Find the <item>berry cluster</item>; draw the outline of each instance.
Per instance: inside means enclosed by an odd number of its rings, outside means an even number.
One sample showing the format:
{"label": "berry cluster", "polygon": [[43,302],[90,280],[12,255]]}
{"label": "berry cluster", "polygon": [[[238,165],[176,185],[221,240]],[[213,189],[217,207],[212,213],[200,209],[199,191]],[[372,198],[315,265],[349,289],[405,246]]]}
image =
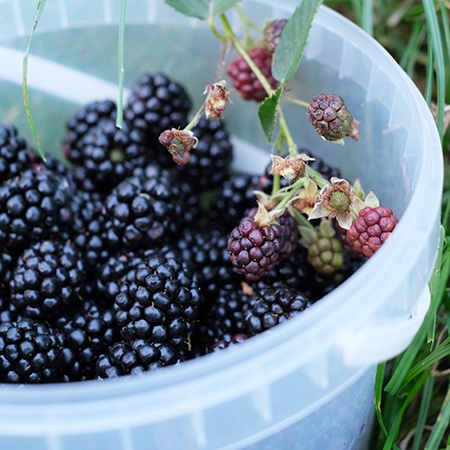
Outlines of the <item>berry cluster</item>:
{"label": "berry cluster", "polygon": [[[206,86],[206,102],[187,126],[191,103],[186,89],[163,73],[144,74],[137,80],[124,107],[122,128],[116,126],[117,106],[112,100],[99,99],[83,107],[68,120],[61,150],[64,162],[49,156],[40,160],[12,125],[0,125],[0,383],[41,383],[77,381],[136,375],[238,345],[298,315],[345,280],[388,239],[398,221],[390,209],[381,206],[372,192],[365,197],[360,186],[342,179],[339,171],[308,151],[290,151],[288,156],[272,155],[272,162],[259,177],[230,170],[234,147],[221,116],[229,99],[225,81]],[[278,84],[271,72],[272,57],[287,21],[270,22],[264,30],[264,44],[250,49],[246,58],[239,54],[228,66],[228,74],[234,86],[245,100],[262,101]],[[313,98],[308,109],[311,123],[323,138],[341,143],[345,135],[357,140],[357,126],[344,101],[334,94],[322,94]],[[247,63],[251,58],[258,74]]]}

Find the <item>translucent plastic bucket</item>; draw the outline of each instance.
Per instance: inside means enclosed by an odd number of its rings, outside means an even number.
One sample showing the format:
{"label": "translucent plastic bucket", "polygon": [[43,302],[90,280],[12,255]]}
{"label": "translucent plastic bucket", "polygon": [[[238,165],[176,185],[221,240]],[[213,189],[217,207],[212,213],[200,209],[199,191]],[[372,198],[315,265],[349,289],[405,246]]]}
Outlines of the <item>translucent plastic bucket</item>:
{"label": "translucent plastic bucket", "polygon": [[[366,190],[373,188],[384,204],[389,205],[402,220],[382,249],[345,283],[297,317],[241,345],[233,351],[208,356],[140,376],[112,380],[41,386],[0,386],[0,449],[11,450],[86,450],[103,448],[111,450],[183,449],[366,449],[373,418],[373,389],[376,364],[404,351],[419,327],[429,306],[428,282],[437,250],[443,173],[440,143],[431,114],[418,90],[382,47],[349,21],[323,6],[316,18],[298,77],[292,82],[292,90],[307,101],[314,94],[333,91],[344,97],[354,116],[361,122],[359,143],[347,141],[344,148],[320,140],[299,107],[289,107],[285,112],[297,143],[318,153],[341,171],[351,182],[358,176]],[[29,79],[31,105],[40,139],[46,151],[58,152],[65,121],[82,104],[94,99],[117,98],[117,32],[118,2],[71,1],[48,2],[31,48]],[[188,87],[192,99],[199,99],[206,83],[214,81],[219,56],[218,45],[202,22],[184,18],[159,1],[128,2],[126,38],[126,85],[132,84],[141,72],[163,70]],[[22,106],[22,60],[33,18],[36,1],[5,0],[0,3],[0,121],[13,123],[33,143]],[[256,118],[255,104],[244,104],[235,95],[225,118],[235,138],[235,165],[260,170],[267,162],[268,149]],[[295,7],[295,1],[244,0],[241,7],[257,21],[267,17],[288,17]]]}

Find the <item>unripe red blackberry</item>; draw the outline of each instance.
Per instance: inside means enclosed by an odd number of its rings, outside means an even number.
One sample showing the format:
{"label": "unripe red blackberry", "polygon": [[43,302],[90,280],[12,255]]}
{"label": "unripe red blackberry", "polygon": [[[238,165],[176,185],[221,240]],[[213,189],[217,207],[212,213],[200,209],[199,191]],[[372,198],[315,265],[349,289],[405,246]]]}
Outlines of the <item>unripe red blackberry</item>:
{"label": "unripe red blackberry", "polygon": [[355,249],[361,251],[368,258],[372,256],[388,238],[398,223],[398,219],[393,214],[392,210],[386,207],[380,206],[375,208],[365,207],[359,212],[358,217],[347,231],[347,235],[349,242],[351,242]]}
{"label": "unripe red blackberry", "polygon": [[[260,102],[266,98],[267,93],[262,85],[243,57],[239,53],[227,67],[227,72],[235,89],[239,92],[243,99],[248,100],[252,100]],[[248,52],[249,56],[267,79],[272,89],[276,89],[278,83],[272,75],[272,54],[262,47],[255,47]]]}
{"label": "unripe red blackberry", "polygon": [[265,49],[270,53],[274,53],[277,47],[281,37],[283,31],[287,22],[287,19],[276,19],[268,22],[264,28],[263,33],[263,44]]}
{"label": "unripe red blackberry", "polygon": [[279,260],[281,250],[284,244],[284,238],[281,226],[276,224],[260,225],[253,218],[245,217],[238,226],[233,229],[228,240],[227,246],[231,261],[237,273],[241,274],[251,281],[255,281],[259,279],[268,271],[272,269]]}
{"label": "unripe red blackberry", "polygon": [[353,118],[346,106],[344,100],[340,97],[334,94],[321,94],[313,97],[308,108],[308,112],[310,117],[310,121],[320,136],[329,141],[336,141],[346,136],[351,130]]}

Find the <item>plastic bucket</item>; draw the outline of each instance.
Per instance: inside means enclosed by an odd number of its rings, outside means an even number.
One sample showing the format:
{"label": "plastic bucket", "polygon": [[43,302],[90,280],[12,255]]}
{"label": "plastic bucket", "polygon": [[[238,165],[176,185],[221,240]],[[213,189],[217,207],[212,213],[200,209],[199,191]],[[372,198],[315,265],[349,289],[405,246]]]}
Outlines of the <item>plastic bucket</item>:
{"label": "plastic bucket", "polygon": [[[380,45],[343,17],[322,6],[317,16],[299,72],[291,87],[305,101],[319,92],[334,92],[344,97],[355,117],[361,121],[359,143],[347,141],[344,149],[319,139],[298,107],[286,108],[286,114],[299,146],[312,149],[340,169],[351,182],[358,176],[366,190],[373,188],[384,204],[389,205],[402,220],[382,249],[345,283],[297,317],[242,344],[233,351],[207,356],[142,376],[112,380],[37,386],[0,386],[0,449],[64,450],[106,448],[110,450],[185,449],[366,449],[373,418],[373,395],[375,366],[406,349],[421,323],[429,305],[428,282],[437,251],[443,174],[441,147],[433,119],[424,100],[412,82]],[[117,2],[48,2],[31,47],[29,70],[30,100],[38,132],[44,148],[58,153],[65,120],[89,99],[117,98]],[[126,38],[126,82],[130,85],[142,71],[163,70],[188,87],[193,99],[198,99],[206,84],[215,80],[219,46],[203,23],[182,17],[160,1],[128,2]],[[22,61],[37,2],[6,0],[0,3],[0,119],[15,124],[32,143],[22,105]],[[235,165],[259,170],[266,165],[268,149],[256,118],[255,105],[245,104],[235,97],[225,117],[235,140]],[[255,19],[288,17],[295,7],[295,1],[244,0],[241,7]]]}

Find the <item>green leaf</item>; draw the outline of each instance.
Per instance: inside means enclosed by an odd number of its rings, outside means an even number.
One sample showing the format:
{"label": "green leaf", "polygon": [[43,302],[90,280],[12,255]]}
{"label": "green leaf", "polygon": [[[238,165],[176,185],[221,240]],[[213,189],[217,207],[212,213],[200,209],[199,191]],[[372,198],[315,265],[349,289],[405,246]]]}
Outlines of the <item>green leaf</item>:
{"label": "green leaf", "polygon": [[205,20],[216,15],[216,14],[223,13],[237,4],[241,0],[166,0],[166,3],[180,13],[187,16]]}
{"label": "green leaf", "polygon": [[283,31],[278,45],[274,54],[272,72],[274,77],[281,82],[288,82],[294,75],[301,61],[315,14],[323,0],[303,0],[297,7],[293,14],[289,19]]}
{"label": "green leaf", "polygon": [[284,86],[280,86],[275,92],[264,100],[260,105],[258,111],[258,115],[263,129],[269,142],[271,141],[276,122],[276,114],[279,101]]}

